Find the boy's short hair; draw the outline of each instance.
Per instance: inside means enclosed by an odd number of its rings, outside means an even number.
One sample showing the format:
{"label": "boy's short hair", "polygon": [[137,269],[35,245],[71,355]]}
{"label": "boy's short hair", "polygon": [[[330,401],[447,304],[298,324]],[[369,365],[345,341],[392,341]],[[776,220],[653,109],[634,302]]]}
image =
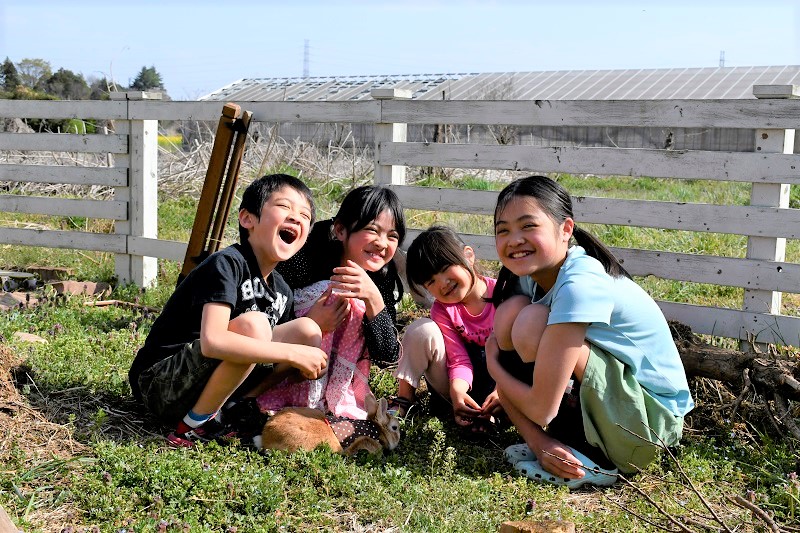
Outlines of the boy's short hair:
{"label": "boy's short hair", "polygon": [[[239,211],[245,210],[254,215],[259,219],[264,205],[274,192],[286,186],[290,187],[304,195],[310,207],[311,215],[310,225],[313,225],[316,219],[316,210],[312,193],[308,186],[299,179],[293,176],[285,174],[270,174],[253,181],[244,191]],[[239,224],[239,236],[241,244],[247,242],[250,232]]]}

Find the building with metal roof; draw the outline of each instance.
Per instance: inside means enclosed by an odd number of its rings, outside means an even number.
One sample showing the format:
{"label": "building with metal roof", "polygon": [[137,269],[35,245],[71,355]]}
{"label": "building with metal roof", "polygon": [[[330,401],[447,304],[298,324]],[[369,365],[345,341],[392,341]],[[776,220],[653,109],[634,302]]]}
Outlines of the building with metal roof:
{"label": "building with metal roof", "polygon": [[800,84],[800,65],[782,66],[603,70],[584,70],[526,72],[387,75],[242,79],[201,98],[201,100],[238,101],[350,101],[370,99],[370,91],[379,88],[411,89],[413,99],[428,100],[474,100],[496,99],[519,100],[624,100],[661,99],[730,99],[753,98],[752,85]]}
{"label": "building with metal roof", "polygon": [[[207,101],[355,101],[371,99],[370,91],[381,88],[409,89],[416,100],[638,100],[661,99],[753,99],[753,85],[800,85],[800,65],[781,66],[603,70],[584,70],[521,72],[387,75],[242,79],[200,98]],[[614,146],[636,148],[662,148],[667,144],[675,149],[750,151],[754,149],[754,132],[740,129],[699,129],[679,128],[668,131],[659,128],[563,127],[469,127],[409,126],[408,141],[469,142],[496,142],[542,146],[560,145],[597,146]],[[341,137],[341,132],[327,131],[331,125],[279,124],[279,135],[284,138],[327,143],[333,137]],[[350,124],[349,130],[358,145],[372,144],[372,126],[368,124]]]}

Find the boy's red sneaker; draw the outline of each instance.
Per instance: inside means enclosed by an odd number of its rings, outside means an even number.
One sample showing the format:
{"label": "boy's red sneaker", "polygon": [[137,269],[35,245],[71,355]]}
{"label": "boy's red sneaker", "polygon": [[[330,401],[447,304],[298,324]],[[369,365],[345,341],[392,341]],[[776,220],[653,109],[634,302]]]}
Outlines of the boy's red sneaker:
{"label": "boy's red sneaker", "polygon": [[167,440],[170,445],[174,447],[192,447],[199,442],[226,441],[236,437],[236,431],[222,424],[215,419],[210,419],[197,428],[191,428],[183,422],[179,423],[175,431],[171,433],[167,436]]}

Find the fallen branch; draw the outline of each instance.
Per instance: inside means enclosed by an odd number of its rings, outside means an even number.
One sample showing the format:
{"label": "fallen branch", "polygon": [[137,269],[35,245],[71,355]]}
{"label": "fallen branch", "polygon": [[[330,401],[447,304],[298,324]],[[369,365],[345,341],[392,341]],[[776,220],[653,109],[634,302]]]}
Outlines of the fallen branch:
{"label": "fallen branch", "polygon": [[745,509],[750,510],[753,514],[764,522],[770,530],[776,533],[780,533],[780,528],[771,518],[766,512],[751,502],[739,495],[732,496],[728,496],[728,499],[737,505]]}
{"label": "fallen branch", "polygon": [[798,362],[785,359],[767,359],[758,353],[745,352],[713,346],[700,340],[688,326],[671,321],[670,325],[674,339],[688,376],[704,377],[730,384],[736,388],[742,387],[744,373],[747,369],[750,384],[756,392],[776,391],[785,399],[800,401],[800,366]]}
{"label": "fallen branch", "polygon": [[95,301],[87,301],[83,305],[96,307],[115,306],[125,307],[142,310],[146,312],[155,313],[160,313],[161,308],[151,307],[135,303],[122,300],[99,300]]}

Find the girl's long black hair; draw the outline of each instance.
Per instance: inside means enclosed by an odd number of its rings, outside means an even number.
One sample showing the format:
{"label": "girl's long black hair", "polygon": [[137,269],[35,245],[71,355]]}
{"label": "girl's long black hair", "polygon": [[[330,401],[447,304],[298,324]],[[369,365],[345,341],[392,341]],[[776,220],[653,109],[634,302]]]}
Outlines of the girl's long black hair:
{"label": "girl's long black hair", "polygon": [[[564,187],[555,181],[545,176],[537,175],[514,180],[499,193],[494,215],[495,222],[506,207],[513,199],[521,197],[529,197],[536,201],[540,208],[558,224],[563,223],[566,218],[574,218],[571,197]],[[603,266],[606,272],[613,277],[631,277],[611,251],[598,239],[588,232],[580,228],[575,224],[573,231],[573,237],[578,245],[584,248],[587,254],[597,259]],[[518,278],[504,266],[500,270],[492,301],[497,305],[512,295]]]}

